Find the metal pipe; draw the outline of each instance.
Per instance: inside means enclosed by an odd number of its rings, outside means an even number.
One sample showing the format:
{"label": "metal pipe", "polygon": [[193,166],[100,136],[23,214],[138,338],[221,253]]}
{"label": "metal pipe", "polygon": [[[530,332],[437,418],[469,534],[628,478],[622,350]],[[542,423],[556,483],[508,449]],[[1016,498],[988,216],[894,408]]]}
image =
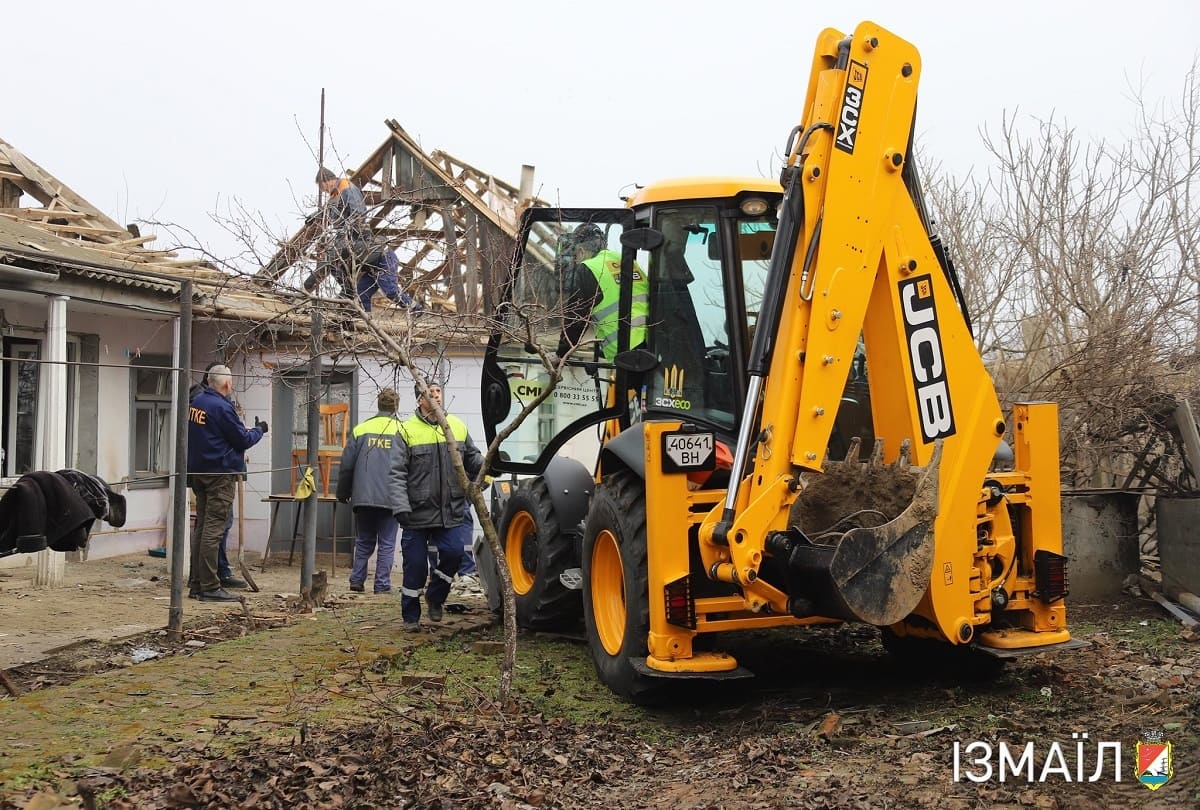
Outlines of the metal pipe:
{"label": "metal pipe", "polygon": [[134,533],[152,531],[164,531],[168,528],[165,524],[160,526],[152,526],[103,530],[94,531],[90,533],[89,538],[98,536],[122,533]]}
{"label": "metal pipe", "polygon": [[0,263],[0,279],[18,281],[57,281],[59,278],[59,272],[46,272],[20,267],[5,263]]}
{"label": "metal pipe", "polygon": [[524,203],[529,201],[533,195],[533,191],[535,171],[535,167],[524,163],[521,168],[519,192],[518,193],[518,203]]}
{"label": "metal pipe", "polygon": [[743,413],[736,445],[729,488],[726,495],[724,516],[731,521],[739,492],[741,479],[745,474],[745,470],[752,444],[751,435],[756,427],[754,418],[763,383],[763,376],[752,376],[749,381],[746,404]]}
{"label": "metal pipe", "polygon": [[301,594],[303,599],[310,599],[312,590],[312,580],[315,564],[317,525],[319,506],[318,496],[319,488],[318,455],[320,440],[320,417],[319,406],[321,398],[322,367],[321,344],[322,314],[320,309],[314,309],[312,316],[308,386],[307,435],[307,464],[314,474],[314,490],[305,502],[305,528],[301,575]]}
{"label": "metal pipe", "polygon": [[177,641],[182,639],[183,615],[184,555],[187,550],[186,532],[188,524],[187,491],[188,421],[190,404],[186,395],[191,386],[189,370],[191,363],[193,281],[185,279],[180,285],[179,367],[176,371],[176,434],[173,491],[173,515],[170,564],[171,588],[168,629],[168,636]]}

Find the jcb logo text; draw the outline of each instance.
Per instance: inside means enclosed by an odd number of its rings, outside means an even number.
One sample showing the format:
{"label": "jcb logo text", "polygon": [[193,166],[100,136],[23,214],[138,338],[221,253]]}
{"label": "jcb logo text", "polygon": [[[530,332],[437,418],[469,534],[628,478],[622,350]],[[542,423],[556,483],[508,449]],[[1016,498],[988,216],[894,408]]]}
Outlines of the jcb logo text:
{"label": "jcb logo text", "polygon": [[925,443],[952,435],[956,432],[936,311],[931,276],[925,275],[901,282],[899,292],[909,352],[910,366],[915,392],[916,406]]}

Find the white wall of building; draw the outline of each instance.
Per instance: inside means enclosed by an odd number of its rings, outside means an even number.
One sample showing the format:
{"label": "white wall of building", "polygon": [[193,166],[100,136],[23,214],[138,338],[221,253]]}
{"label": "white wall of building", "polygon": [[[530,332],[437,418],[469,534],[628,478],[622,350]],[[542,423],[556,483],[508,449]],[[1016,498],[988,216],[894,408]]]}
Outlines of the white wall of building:
{"label": "white wall of building", "polygon": [[[174,329],[171,319],[143,317],[135,311],[114,309],[104,313],[74,311],[68,302],[67,321],[68,337],[86,334],[99,335],[99,358],[97,404],[97,428],[80,423],[77,444],[83,440],[83,434],[94,430],[97,448],[95,473],[127,499],[127,518],[124,526],[117,530],[102,521],[95,522],[88,550],[88,558],[101,558],[162,547],[166,535],[167,515],[171,502],[169,486],[146,489],[130,489],[125,486],[131,472],[130,438],[132,424],[130,359],[142,355],[163,355],[169,359],[173,351]],[[33,564],[34,555],[14,555],[0,560],[0,567],[19,567]],[[20,315],[10,308],[9,315],[27,321],[33,318],[45,319],[45,309],[29,304],[30,310]],[[78,458],[70,458],[68,464],[75,467]]]}
{"label": "white wall of building", "polygon": [[[132,426],[130,358],[140,355],[172,356],[174,329],[171,319],[155,320],[133,312],[117,310],[103,314],[68,312],[68,335],[91,334],[99,335],[97,474],[127,498],[127,523],[119,530],[97,521],[87,555],[93,559],[154,549],[166,544],[172,501],[172,485],[131,489],[125,486],[131,472],[130,439]],[[280,369],[307,364],[306,358],[263,351],[236,358],[232,364],[235,377],[235,399],[241,406],[245,423],[252,426],[256,417],[274,426],[286,424],[286,415],[272,414],[274,386]],[[262,553],[270,533],[271,504],[263,500],[272,494],[272,471],[291,469],[291,453],[272,459],[270,435],[247,452],[247,479],[245,483],[241,526],[245,550]],[[479,396],[483,348],[451,352],[444,395],[446,409],[464,420],[480,450],[486,449]],[[339,366],[355,366],[357,417],[360,421],[375,414],[377,394],[382,386],[395,386],[400,396],[400,415],[404,417],[415,409],[412,375],[374,357],[340,358]],[[193,337],[192,382],[199,382],[201,370],[220,356],[213,327],[198,323]],[[0,560],[0,567],[31,565],[32,555],[16,555]],[[237,549],[239,526],[235,508],[235,521],[229,543],[231,555]]]}

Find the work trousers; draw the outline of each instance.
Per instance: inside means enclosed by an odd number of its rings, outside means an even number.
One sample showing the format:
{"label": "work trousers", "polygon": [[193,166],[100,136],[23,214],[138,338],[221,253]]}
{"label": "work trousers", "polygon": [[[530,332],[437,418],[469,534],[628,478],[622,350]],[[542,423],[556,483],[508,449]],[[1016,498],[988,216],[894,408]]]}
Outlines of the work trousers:
{"label": "work trousers", "polygon": [[[403,572],[401,595],[401,612],[404,622],[417,622],[421,614],[420,596],[428,578],[429,584],[425,592],[426,603],[432,606],[441,606],[447,598],[451,584],[460,566],[464,548],[460,526],[449,528],[404,529],[401,541]],[[437,550],[437,562],[431,577],[429,570],[428,550],[431,546]]]}
{"label": "work trousers", "polygon": [[220,545],[235,497],[237,476],[233,474],[190,474],[189,479],[196,498],[196,521],[191,540],[189,586],[190,592],[203,593],[219,589],[221,585],[218,573],[218,564]]}
{"label": "work trousers", "polygon": [[218,575],[220,580],[224,580],[233,578],[233,573],[227,555],[227,549],[228,539],[233,523],[233,513],[231,508],[219,545],[218,564]]}
{"label": "work trousers", "polygon": [[415,300],[408,294],[399,290],[396,272],[367,266],[361,272],[357,280],[357,291],[361,306],[367,313],[372,311],[372,296],[377,291],[382,291],[387,298],[406,308],[414,306]]}
{"label": "work trousers", "polygon": [[390,575],[394,560],[398,523],[389,509],[374,507],[355,507],[354,512],[356,527],[356,534],[353,563],[349,578],[350,585],[363,585],[366,579],[369,558],[377,551],[374,584],[374,593],[385,592],[391,590]]}
{"label": "work trousers", "polygon": [[[472,548],[473,544],[474,520],[471,508],[468,503],[464,513],[465,524],[445,530],[456,534],[457,541],[462,543],[463,552],[457,573],[458,576],[472,576],[477,573],[477,569]],[[438,553],[437,547],[431,544],[427,548],[429,565],[431,571],[437,567]]]}

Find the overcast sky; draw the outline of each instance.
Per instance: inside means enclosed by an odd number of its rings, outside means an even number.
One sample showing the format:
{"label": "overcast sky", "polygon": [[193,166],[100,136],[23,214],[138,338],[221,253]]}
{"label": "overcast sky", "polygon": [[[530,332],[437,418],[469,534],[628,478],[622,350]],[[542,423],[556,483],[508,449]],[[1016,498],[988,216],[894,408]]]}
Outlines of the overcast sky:
{"label": "overcast sky", "polygon": [[997,125],[1004,111],[1068,121],[1088,138],[1124,139],[1132,128],[1131,86],[1143,87],[1147,98],[1175,101],[1200,44],[1200,5],[1195,0],[943,2],[856,2],[838,3],[617,0],[589,3],[460,0],[446,3],[362,2],[73,2],[7,2],[2,15],[9,66],[0,73],[0,135],[120,222],[153,219],[184,224],[219,255],[230,255],[234,243],[209,217],[234,198],[281,232],[299,224],[303,199],[312,195],[321,88],[325,89],[329,141],[344,166],[355,167],[386,138],[385,118],[394,118],[429,151],[439,148],[516,184],[522,162],[536,165],[538,194],[566,205],[619,205],[618,194],[630,183],[686,174],[767,174],[801,110],[813,44],[824,26],[850,32],[860,20],[872,19],[917,45],[923,60],[918,147],[956,173],[987,169],[978,131],[983,124]]}

